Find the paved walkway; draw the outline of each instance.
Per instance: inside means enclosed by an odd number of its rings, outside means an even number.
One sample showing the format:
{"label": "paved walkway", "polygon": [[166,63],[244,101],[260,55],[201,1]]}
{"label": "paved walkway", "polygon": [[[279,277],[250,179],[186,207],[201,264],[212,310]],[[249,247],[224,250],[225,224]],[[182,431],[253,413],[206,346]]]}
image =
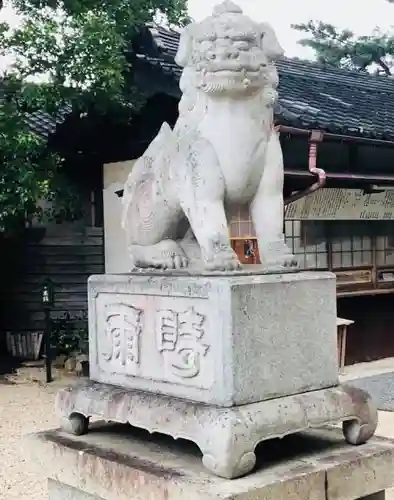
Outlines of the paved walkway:
{"label": "paved walkway", "polygon": [[345,368],[343,375],[341,375],[341,381],[350,381],[356,378],[362,378],[370,376],[378,375],[384,373],[390,372],[394,372],[394,358],[387,358],[385,359],[371,362],[363,363],[356,364]]}

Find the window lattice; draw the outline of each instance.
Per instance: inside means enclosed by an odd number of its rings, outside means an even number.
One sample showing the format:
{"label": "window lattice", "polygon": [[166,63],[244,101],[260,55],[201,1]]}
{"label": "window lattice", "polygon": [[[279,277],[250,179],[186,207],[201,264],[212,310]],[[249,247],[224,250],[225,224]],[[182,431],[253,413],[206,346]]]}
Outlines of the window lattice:
{"label": "window lattice", "polygon": [[237,206],[232,208],[231,212],[229,214],[229,224],[230,234],[231,238],[236,239],[243,238],[247,239],[251,239],[255,238],[255,232],[253,224],[251,219],[249,210],[248,206]]}
{"label": "window lattice", "polygon": [[[394,266],[394,221],[311,221],[287,220],[284,224],[285,237],[287,245],[300,261],[301,268],[308,269],[330,269],[334,270],[375,266],[386,267]],[[253,240],[252,245],[256,245],[256,235],[247,205],[233,208],[229,216],[229,225],[230,235],[233,240]],[[237,253],[244,253],[238,244]]]}

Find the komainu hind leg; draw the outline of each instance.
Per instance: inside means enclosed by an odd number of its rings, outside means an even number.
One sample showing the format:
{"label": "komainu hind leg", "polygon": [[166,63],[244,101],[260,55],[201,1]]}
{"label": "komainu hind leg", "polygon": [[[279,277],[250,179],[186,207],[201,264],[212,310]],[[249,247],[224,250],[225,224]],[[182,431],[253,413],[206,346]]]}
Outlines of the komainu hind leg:
{"label": "komainu hind leg", "polygon": [[164,240],[155,244],[146,246],[138,245],[129,245],[129,251],[135,267],[142,268],[173,269],[183,268],[188,266],[188,258],[178,243],[173,240]]}
{"label": "komainu hind leg", "polygon": [[[129,218],[130,226],[127,232],[127,247],[134,267],[141,268],[174,269],[182,268],[188,266],[188,260],[185,253],[181,247],[176,241],[177,231],[177,227],[182,214],[181,211],[162,200],[154,199],[155,203],[148,204],[149,198],[152,202],[152,188],[148,184],[145,191],[142,185],[130,209]],[[137,200],[141,200],[140,204]]]}
{"label": "komainu hind leg", "polygon": [[172,192],[168,188],[169,183],[168,172],[170,158],[167,151],[171,149],[174,139],[173,132],[167,124],[163,124],[162,128],[143,156],[136,162],[125,185],[123,205],[122,227],[126,232],[127,247],[134,267],[143,268],[175,269],[187,266],[187,258],[183,250],[176,241],[177,228],[183,216],[182,211]]}

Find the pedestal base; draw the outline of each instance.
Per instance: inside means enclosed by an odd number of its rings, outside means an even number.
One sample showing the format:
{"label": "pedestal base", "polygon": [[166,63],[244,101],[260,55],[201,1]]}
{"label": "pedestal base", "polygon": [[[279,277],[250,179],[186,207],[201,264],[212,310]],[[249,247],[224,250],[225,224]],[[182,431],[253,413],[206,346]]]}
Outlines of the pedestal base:
{"label": "pedestal base", "polygon": [[300,394],[237,407],[225,408],[207,405],[150,393],[121,389],[116,387],[89,381],[85,384],[64,389],[59,392],[56,399],[56,407],[63,419],[63,426],[66,431],[78,435],[88,433],[89,417],[96,417],[119,423],[129,423],[135,427],[193,441],[198,445],[203,455],[203,465],[217,476],[232,479],[248,474],[256,466],[255,448],[262,441],[287,435],[311,428],[342,421],[344,436],[349,443],[356,445],[363,444],[373,436],[377,426],[377,412],[368,394],[361,390],[347,386],[343,386]]}
{"label": "pedestal base", "polygon": [[393,487],[394,441],[375,437],[362,447],[353,447],[345,443],[338,429],[324,428],[265,442],[257,450],[258,459],[254,474],[232,481],[213,476],[203,469],[196,447],[181,441],[174,442],[166,436],[158,435],[149,436],[146,432],[125,425],[92,423],[91,432],[84,436],[72,436],[58,430],[49,430],[26,438],[26,457],[31,470],[49,479],[49,500],[200,500],[307,500],[384,500],[384,490]]}

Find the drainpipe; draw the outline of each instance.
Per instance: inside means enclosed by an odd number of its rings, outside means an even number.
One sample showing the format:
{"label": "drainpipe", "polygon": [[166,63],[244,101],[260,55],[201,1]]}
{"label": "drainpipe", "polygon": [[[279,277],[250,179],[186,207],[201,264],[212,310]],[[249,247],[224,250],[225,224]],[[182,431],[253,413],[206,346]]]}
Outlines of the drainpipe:
{"label": "drainpipe", "polygon": [[284,202],[284,204],[287,205],[291,203],[309,195],[313,193],[324,186],[326,182],[326,175],[325,171],[317,167],[317,152],[318,144],[322,142],[324,134],[324,132],[319,130],[312,130],[310,135],[309,144],[309,151],[308,164],[309,172],[313,175],[317,176],[318,180],[314,184],[310,186],[306,189],[298,192],[288,198]]}

